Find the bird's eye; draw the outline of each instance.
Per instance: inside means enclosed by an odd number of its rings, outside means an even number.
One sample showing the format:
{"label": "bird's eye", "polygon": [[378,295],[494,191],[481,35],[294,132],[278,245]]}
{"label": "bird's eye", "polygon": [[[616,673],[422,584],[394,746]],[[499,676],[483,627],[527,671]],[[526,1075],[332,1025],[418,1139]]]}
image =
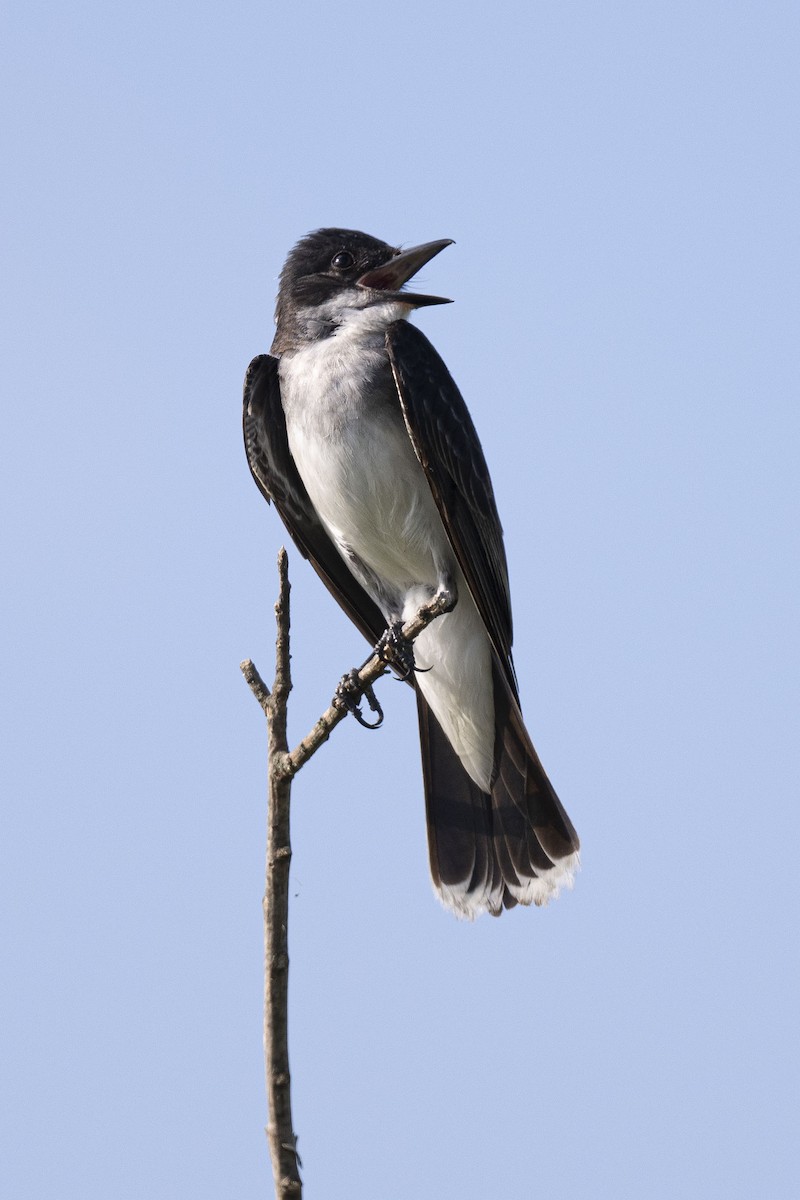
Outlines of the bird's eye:
{"label": "bird's eye", "polygon": [[344,250],[337,253],[333,258],[331,264],[332,267],[339,270],[345,270],[353,266],[355,260],[352,254]]}

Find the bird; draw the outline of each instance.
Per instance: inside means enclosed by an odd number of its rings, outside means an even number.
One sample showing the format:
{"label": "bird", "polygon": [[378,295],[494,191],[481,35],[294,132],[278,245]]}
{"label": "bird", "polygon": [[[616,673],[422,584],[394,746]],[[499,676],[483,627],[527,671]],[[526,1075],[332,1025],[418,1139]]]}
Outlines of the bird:
{"label": "bird", "polygon": [[409,317],[421,308],[451,303],[447,298],[405,290],[410,279],[453,241],[442,239],[403,249],[358,231],[323,227],[303,237],[290,252],[280,274],[272,348],[251,361],[244,384],[244,439],[249,468],[263,496],[275,507],[294,543],[362,634],[375,645],[437,595],[447,596],[450,609],[431,623],[413,643],[413,669],[407,673],[417,699],[431,878],[443,906],[466,920],[522,905],[543,905],[571,883],[579,863],[579,838],[537,755],[522,716],[512,652],[512,618],[507,561],[494,492],[478,435],[465,403],[441,356]]}

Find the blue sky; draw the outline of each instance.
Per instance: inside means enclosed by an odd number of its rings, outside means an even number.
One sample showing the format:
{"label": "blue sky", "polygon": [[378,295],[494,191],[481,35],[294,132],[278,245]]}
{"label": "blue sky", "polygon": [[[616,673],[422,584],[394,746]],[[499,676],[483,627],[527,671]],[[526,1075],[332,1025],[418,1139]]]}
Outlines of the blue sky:
{"label": "blue sky", "polygon": [[[424,270],[423,284],[457,302],[417,318],[451,367],[480,430],[506,532],[516,623],[516,659],[528,727],[584,842],[577,887],[549,908],[461,925],[435,903],[428,880],[415,711],[407,690],[385,681],[386,728],[372,736],[348,722],[295,783],[290,1037],[297,1127],[309,1198],[398,1197],[786,1198],[798,1195],[798,574],[798,23],[795,5],[774,3],[499,3],[484,11],[454,4],[42,4],[11,1],[0,18],[3,98],[3,471],[3,818],[5,1191],[19,1200],[258,1197],[268,1193],[260,1013],[265,741],[260,713],[237,670],[246,655],[270,672],[276,552],[285,535],[250,481],[240,440],[241,380],[250,357],[269,347],[277,275],[289,246],[308,229],[338,223],[406,244],[450,236],[457,242]],[[365,646],[294,551],[292,737],[301,737]]]}

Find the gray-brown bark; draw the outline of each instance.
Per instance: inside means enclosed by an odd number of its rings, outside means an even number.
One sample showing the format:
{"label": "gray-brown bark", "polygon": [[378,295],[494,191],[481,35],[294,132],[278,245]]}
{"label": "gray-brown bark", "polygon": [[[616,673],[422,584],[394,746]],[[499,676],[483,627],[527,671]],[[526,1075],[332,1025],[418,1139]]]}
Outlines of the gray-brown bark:
{"label": "gray-brown bark", "polygon": [[[303,1194],[291,1112],[291,1088],[288,1051],[288,913],[291,852],[290,835],[291,782],[294,775],[321,746],[348,712],[339,704],[332,703],[298,745],[289,753],[287,737],[287,704],[291,685],[289,643],[290,625],[288,559],[283,547],[278,555],[279,597],[275,607],[277,633],[274,683],[270,692],[251,660],[244,660],[240,667],[268,722],[268,825],[265,890],[263,900],[265,963],[264,1000],[264,1046],[269,1119],[267,1132],[277,1200],[295,1200]],[[404,626],[402,636],[411,643],[448,605],[448,597],[437,597]],[[386,670],[385,662],[374,653],[357,674],[361,689],[369,688]]]}

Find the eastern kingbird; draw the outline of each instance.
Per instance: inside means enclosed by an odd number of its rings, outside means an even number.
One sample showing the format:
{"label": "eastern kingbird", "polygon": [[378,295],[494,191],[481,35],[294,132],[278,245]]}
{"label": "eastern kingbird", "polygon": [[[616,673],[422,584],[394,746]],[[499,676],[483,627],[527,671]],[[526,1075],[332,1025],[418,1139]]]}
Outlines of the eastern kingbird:
{"label": "eastern kingbird", "polygon": [[457,914],[468,918],[520,904],[543,904],[571,880],[578,862],[579,839],[539,760],[523,722],[511,652],[512,624],[507,567],[501,528],[487,465],[468,410],[442,359],[421,332],[406,321],[414,309],[450,301],[402,290],[419,269],[452,242],[442,239],[403,251],[360,232],[326,227],[303,238],[290,253],[281,273],[272,353],[253,359],[244,386],[244,435],[249,467],[264,497],[274,503],[290,535],[347,614],[370,642],[377,643],[386,628],[408,620],[439,591],[455,597],[453,610],[435,619],[414,643],[416,669],[412,679],[418,706],[431,874],[440,900]]}

